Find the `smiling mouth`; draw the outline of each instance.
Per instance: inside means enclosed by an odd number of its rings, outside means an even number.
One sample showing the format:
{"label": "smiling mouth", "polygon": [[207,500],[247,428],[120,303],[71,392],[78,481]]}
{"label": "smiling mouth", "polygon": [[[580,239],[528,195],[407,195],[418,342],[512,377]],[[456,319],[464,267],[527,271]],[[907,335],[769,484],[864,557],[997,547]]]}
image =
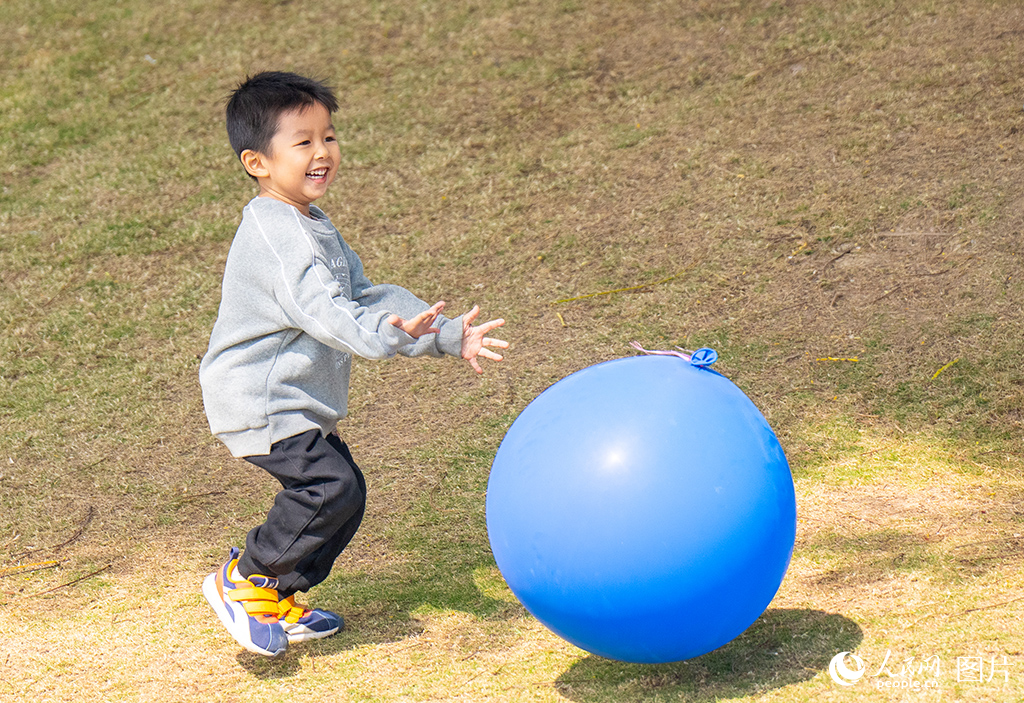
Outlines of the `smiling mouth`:
{"label": "smiling mouth", "polygon": [[329,169],[326,167],[322,167],[310,171],[306,173],[306,176],[315,179],[320,179],[326,177]]}

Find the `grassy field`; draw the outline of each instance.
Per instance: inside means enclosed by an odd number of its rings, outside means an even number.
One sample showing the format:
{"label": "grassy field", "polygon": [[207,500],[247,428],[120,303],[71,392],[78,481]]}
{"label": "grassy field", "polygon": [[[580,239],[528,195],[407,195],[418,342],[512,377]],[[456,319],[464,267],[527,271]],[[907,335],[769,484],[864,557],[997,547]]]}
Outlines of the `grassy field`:
{"label": "grassy field", "polygon": [[[565,0],[272,1],[6,0],[0,7],[0,559],[0,700],[65,701],[877,701],[1024,701],[1024,368],[1024,240],[1024,7],[1012,0],[793,0],[607,1]],[[363,259],[372,280],[401,283],[426,299],[507,318],[508,359],[480,378],[454,359],[355,363],[349,417],[340,428],[370,481],[370,506],[360,534],[310,600],[345,615],[347,631],[270,661],[243,653],[217,622],[199,592],[200,582],[264,513],[275,491],[272,480],[230,455],[208,433],[196,374],[219,303],[220,274],[242,207],[255,191],[228,148],[222,117],[225,96],[244,75],[266,68],[319,74],[339,89],[343,168],[322,206]],[[491,458],[517,412],[552,382],[596,362],[629,355],[632,339],[648,348],[715,347],[723,371],[762,409],[786,449],[796,484],[799,519],[793,562],[776,599],[758,622],[727,646],[690,662],[652,666],[621,664],[589,655],[551,635],[514,600],[494,564],[484,526],[484,495]],[[861,657],[866,675],[850,688],[832,682],[828,662],[843,650]]]}

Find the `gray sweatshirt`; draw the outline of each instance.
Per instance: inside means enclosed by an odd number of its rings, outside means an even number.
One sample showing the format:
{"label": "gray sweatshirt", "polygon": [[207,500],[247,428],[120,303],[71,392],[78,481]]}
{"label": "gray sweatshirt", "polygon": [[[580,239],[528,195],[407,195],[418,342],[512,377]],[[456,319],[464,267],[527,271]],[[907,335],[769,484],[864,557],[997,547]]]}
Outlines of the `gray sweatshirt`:
{"label": "gray sweatshirt", "polygon": [[208,349],[199,369],[203,400],[211,430],[236,457],[268,454],[273,443],[318,427],[326,435],[346,413],[352,354],[373,359],[389,358],[398,353],[408,356],[451,354],[457,356],[461,353],[462,320],[439,317],[435,325],[441,332],[416,339],[385,321],[391,313],[408,320],[430,306],[398,285],[374,285],[365,277],[360,260],[321,210],[311,205],[308,219],[289,204],[267,197],[256,197],[244,208],[242,220],[229,250],[223,281],[221,302]]}

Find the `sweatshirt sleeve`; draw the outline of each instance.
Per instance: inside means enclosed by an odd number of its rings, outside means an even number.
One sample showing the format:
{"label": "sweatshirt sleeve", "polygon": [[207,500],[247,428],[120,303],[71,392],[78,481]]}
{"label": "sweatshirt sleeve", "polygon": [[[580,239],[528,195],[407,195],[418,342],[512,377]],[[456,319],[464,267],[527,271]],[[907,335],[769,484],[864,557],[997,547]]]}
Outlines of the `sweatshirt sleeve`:
{"label": "sweatshirt sleeve", "polygon": [[[401,286],[390,284],[373,285],[365,275],[361,261],[353,249],[343,242],[351,278],[353,300],[369,311],[397,315],[404,319],[409,319],[428,309],[430,305]],[[463,326],[462,317],[451,319],[439,315],[434,326],[440,329],[440,333],[422,336],[399,348],[397,353],[412,357],[425,355],[436,356],[461,356]]]}
{"label": "sweatshirt sleeve", "polygon": [[372,359],[389,358],[416,340],[409,335],[385,321],[390,313],[384,309],[370,309],[356,300],[347,298],[345,292],[300,224],[273,228],[273,237],[268,230],[270,223],[256,219],[261,236],[271,253],[271,259],[260,264],[277,268],[273,280],[274,293],[284,313],[293,325],[330,347]]}

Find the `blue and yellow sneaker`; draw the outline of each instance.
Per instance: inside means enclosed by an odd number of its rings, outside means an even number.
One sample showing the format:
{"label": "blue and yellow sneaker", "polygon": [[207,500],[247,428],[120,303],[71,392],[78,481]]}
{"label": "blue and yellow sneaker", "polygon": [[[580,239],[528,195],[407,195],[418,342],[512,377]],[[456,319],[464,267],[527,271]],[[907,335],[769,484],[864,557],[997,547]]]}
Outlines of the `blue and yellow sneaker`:
{"label": "blue and yellow sneaker", "polygon": [[239,644],[249,651],[266,656],[277,657],[286,651],[289,639],[280,621],[280,612],[276,578],[255,575],[243,580],[234,580],[232,576],[238,560],[239,548],[232,547],[228,561],[217,571],[208,575],[204,581],[202,589],[204,595],[223,624]]}
{"label": "blue and yellow sneaker", "polygon": [[312,609],[307,606],[295,603],[295,596],[293,595],[281,600],[278,605],[280,622],[287,636],[288,642],[297,642],[326,637],[334,634],[344,627],[344,622],[341,616],[329,611],[318,609]]}

